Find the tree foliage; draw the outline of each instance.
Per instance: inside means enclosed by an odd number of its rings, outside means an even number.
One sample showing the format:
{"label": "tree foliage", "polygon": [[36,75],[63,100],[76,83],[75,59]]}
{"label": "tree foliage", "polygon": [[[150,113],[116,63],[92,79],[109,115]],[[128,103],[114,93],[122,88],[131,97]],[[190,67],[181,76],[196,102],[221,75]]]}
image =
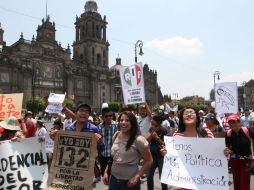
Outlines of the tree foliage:
{"label": "tree foliage", "polygon": [[118,102],[109,102],[108,105],[110,109],[114,112],[118,112],[120,109],[120,103]]}
{"label": "tree foliage", "polygon": [[34,113],[39,113],[39,112],[44,110],[45,108],[45,103],[44,99],[38,96],[34,97],[33,99],[33,97],[27,100],[25,103],[27,110],[32,111]]}
{"label": "tree foliage", "polygon": [[73,100],[69,98],[65,98],[64,102],[62,103],[65,105],[70,109],[73,110],[74,108],[74,101]]}

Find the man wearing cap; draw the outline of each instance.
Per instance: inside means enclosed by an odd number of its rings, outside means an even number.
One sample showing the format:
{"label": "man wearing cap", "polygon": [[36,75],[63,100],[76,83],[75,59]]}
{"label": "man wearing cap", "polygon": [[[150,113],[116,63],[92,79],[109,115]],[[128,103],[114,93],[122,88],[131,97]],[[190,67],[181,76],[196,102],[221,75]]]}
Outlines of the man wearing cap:
{"label": "man wearing cap", "polygon": [[251,148],[252,150],[251,143],[252,139],[254,139],[254,132],[252,128],[250,129],[251,128],[242,127],[241,121],[238,115],[237,114],[233,114],[228,116],[227,120],[230,127],[230,130],[227,131],[226,138],[226,147],[224,151],[224,152],[226,156],[230,156],[230,160],[229,160],[231,167],[233,175],[234,187],[235,190],[250,190],[250,175],[247,173],[246,168],[247,162],[248,164],[251,160],[252,154]]}
{"label": "man wearing cap", "polygon": [[223,138],[225,137],[225,133],[223,127],[221,127],[219,122],[214,114],[210,113],[206,115],[205,120],[206,127],[212,132],[215,138]]}
{"label": "man wearing cap", "polygon": [[98,128],[94,125],[92,123],[88,122],[89,115],[91,114],[91,107],[87,104],[83,104],[85,103],[78,105],[75,115],[76,119],[74,122],[65,128],[65,131],[69,131],[86,132],[90,132],[95,134],[95,137],[97,141],[98,148],[101,152],[104,148],[104,145],[100,134]]}
{"label": "man wearing cap", "polygon": [[144,105],[141,105],[139,110],[140,116],[137,118],[140,129],[141,135],[145,137],[147,137],[147,134],[148,132],[151,127],[151,112],[149,107],[146,102]]}
{"label": "man wearing cap", "polygon": [[118,129],[118,125],[112,122],[113,114],[113,113],[110,108],[106,107],[102,109],[102,116],[103,122],[99,124],[99,131],[102,136],[103,141],[105,145],[105,149],[103,150],[99,156],[99,160],[101,169],[101,175],[104,175],[104,172],[108,164],[108,176],[110,176],[111,170],[112,160],[113,162],[112,153],[111,155],[112,142],[113,136]]}

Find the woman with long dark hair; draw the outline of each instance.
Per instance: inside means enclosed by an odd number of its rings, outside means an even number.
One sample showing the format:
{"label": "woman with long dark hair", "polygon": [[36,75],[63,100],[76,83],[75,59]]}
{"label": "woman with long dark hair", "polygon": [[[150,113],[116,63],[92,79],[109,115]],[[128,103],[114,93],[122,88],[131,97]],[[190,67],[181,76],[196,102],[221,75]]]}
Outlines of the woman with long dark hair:
{"label": "woman with long dark hair", "polygon": [[[112,152],[113,162],[111,170],[111,175],[109,181],[109,190],[140,190],[141,186],[140,177],[144,175],[152,164],[152,158],[147,140],[142,136],[141,137],[138,125],[137,120],[134,114],[130,112],[122,112],[119,116],[118,122],[119,122],[120,131],[116,132],[113,138]],[[107,167],[106,169],[103,178],[104,183],[107,184],[108,180]],[[140,170],[138,165],[141,158],[145,161],[143,165]]]}
{"label": "woman with long dark hair", "polygon": [[205,137],[212,138],[214,137],[211,131],[207,128],[205,128],[201,127],[201,121],[199,116],[198,111],[192,108],[183,108],[185,109],[181,110],[179,117],[179,123],[178,130],[173,136],[192,137]]}

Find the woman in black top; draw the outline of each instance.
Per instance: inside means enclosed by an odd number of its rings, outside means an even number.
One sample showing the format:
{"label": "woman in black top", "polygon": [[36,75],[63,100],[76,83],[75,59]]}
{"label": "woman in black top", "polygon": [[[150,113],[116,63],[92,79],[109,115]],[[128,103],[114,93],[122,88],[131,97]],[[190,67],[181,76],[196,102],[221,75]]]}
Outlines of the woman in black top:
{"label": "woman in black top", "polygon": [[230,157],[229,161],[230,163],[233,175],[234,187],[235,190],[250,190],[250,175],[247,173],[246,168],[246,164],[250,162],[252,155],[251,148],[252,150],[251,143],[252,139],[254,139],[254,130],[243,127],[242,126],[240,119],[237,114],[234,114],[229,116],[227,120],[229,124],[230,128],[226,135],[226,148],[224,151],[225,155]]}

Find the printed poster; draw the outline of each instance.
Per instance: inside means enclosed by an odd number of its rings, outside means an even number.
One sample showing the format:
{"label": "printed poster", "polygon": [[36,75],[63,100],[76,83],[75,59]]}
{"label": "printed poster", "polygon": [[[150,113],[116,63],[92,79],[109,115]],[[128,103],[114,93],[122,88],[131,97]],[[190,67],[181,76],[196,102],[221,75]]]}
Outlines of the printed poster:
{"label": "printed poster", "polygon": [[94,164],[95,162],[97,142],[96,141],[93,133],[66,131],[59,131],[55,139],[54,146],[54,150],[53,159],[49,173],[48,184],[47,190],[57,190],[68,189],[70,190],[75,189],[92,190],[92,185],[94,173]]}
{"label": "printed poster", "polygon": [[141,103],[145,102],[145,96],[144,83],[144,79],[142,63],[138,63],[130,66],[122,67],[119,69],[121,81],[123,96],[125,105],[132,104]]}

